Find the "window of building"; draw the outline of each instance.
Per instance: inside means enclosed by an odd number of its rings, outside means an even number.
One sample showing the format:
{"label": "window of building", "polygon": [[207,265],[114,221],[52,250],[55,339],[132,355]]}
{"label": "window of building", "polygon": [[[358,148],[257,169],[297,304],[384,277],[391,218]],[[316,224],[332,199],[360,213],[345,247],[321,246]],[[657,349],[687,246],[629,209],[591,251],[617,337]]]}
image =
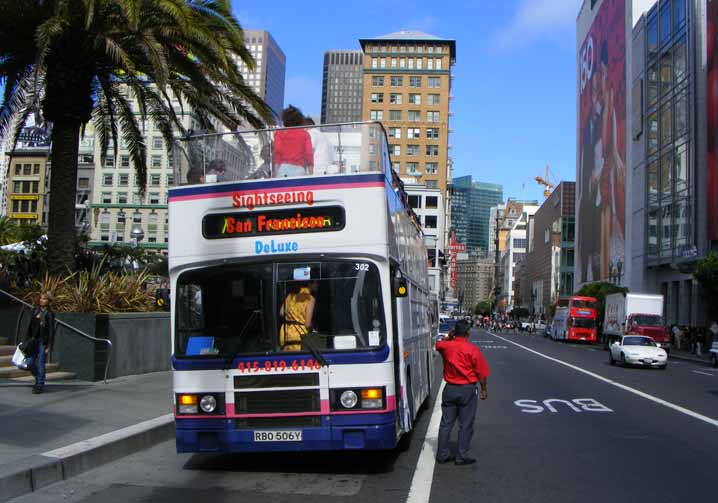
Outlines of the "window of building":
{"label": "window of building", "polygon": [[150,185],[153,186],[160,186],[161,182],[161,175],[157,174],[151,174],[150,177]]}
{"label": "window of building", "polygon": [[83,189],[89,188],[89,178],[85,177],[79,177],[78,180],[78,188]]}
{"label": "window of building", "polygon": [[390,80],[391,87],[402,87],[403,85],[403,77],[399,76],[392,76]]}
{"label": "window of building", "polygon": [[659,64],[655,63],[648,68],[647,73],[646,85],[647,87],[647,103],[648,107],[654,106],[658,99],[658,89],[659,85],[658,82],[659,78],[658,65]]}
{"label": "window of building", "polygon": [[419,176],[421,174],[419,170],[419,163],[417,162],[407,162],[406,167],[407,165],[407,174]]}
{"label": "window of building", "polygon": [[156,205],[161,204],[160,199],[160,193],[156,192],[151,192],[150,191],[148,201],[149,199],[149,204],[154,205]]}
{"label": "window of building", "polygon": [[390,151],[391,155],[398,156],[402,155],[401,154],[401,146],[399,145],[391,145],[390,147]]}
{"label": "window of building", "polygon": [[425,164],[425,170],[426,174],[438,174],[438,163],[432,162]]}
{"label": "window of building", "polygon": [[[33,174],[35,175],[39,175],[40,173],[40,164],[33,164]],[[94,159],[93,155],[89,157],[92,159]],[[93,163],[95,161],[93,160],[89,163]]]}
{"label": "window of building", "polygon": [[129,175],[127,174],[120,174],[119,177],[119,186],[123,186],[125,187],[129,185]]}
{"label": "window of building", "polygon": [[440,95],[438,94],[429,94],[427,98],[427,104],[430,105],[439,105],[440,103]]}
{"label": "window of building", "polygon": [[153,243],[157,242],[158,218],[157,213],[150,213],[148,216],[148,223],[147,227],[148,233],[148,242]]}
{"label": "window of building", "polygon": [[675,190],[678,196],[683,196],[684,191],[687,191],[689,187],[687,145],[684,144],[676,148],[674,160],[675,184]]}
{"label": "window of building", "polygon": [[396,173],[400,173],[401,171],[401,163],[398,161],[393,161],[392,164],[392,170],[396,172]]}
{"label": "window of building", "polygon": [[407,65],[408,69],[413,69],[414,67],[415,62],[414,58],[409,58],[407,62]]}
{"label": "window of building", "polygon": [[391,93],[390,96],[390,103],[393,104],[398,104],[398,105],[402,104],[402,94],[398,93]]}
{"label": "window of building", "polygon": [[118,192],[117,195],[117,200],[118,204],[127,204],[128,200],[128,196],[127,192]]}
{"label": "window of building", "polygon": [[413,77],[409,77],[409,87],[414,88],[420,88],[422,84],[421,83],[421,79],[423,79],[419,76],[411,76]]}
{"label": "window of building", "polygon": [[438,111],[428,111],[427,114],[427,122],[439,122],[440,120],[440,112]]}
{"label": "window of building", "polygon": [[436,196],[426,196],[426,208],[429,209],[434,209],[438,208],[438,197]]}
{"label": "window of building", "polygon": [[13,192],[16,193],[21,193],[22,189],[22,182],[20,181],[14,181],[13,186]]}
{"label": "window of building", "polygon": [[20,164],[15,164],[14,167],[14,174],[17,176],[21,175],[22,169],[22,165]]}
{"label": "window of building", "polygon": [[389,113],[389,120],[392,121],[401,121],[402,119],[402,111],[400,110],[391,110]]}
{"label": "window of building", "polygon": [[424,182],[427,189],[437,189],[438,187],[438,181],[436,180],[425,180]]}
{"label": "window of building", "polygon": [[441,70],[442,68],[442,58],[441,60],[440,58],[435,60],[435,69],[437,70]]}
{"label": "window of building", "polygon": [[397,58],[391,58],[391,68],[397,68]]}
{"label": "window of building", "polygon": [[664,103],[661,109],[661,123],[660,148],[667,146],[672,140],[672,127],[671,119],[672,113],[671,104],[669,101],[668,103]]}
{"label": "window of building", "polygon": [[688,134],[688,117],[689,103],[687,90],[685,89],[678,93],[677,94],[674,103],[675,136],[675,139],[678,140]]}
{"label": "window of building", "polygon": [[407,145],[407,155],[410,156],[415,156],[419,155],[419,145],[413,144],[409,144],[411,145]]}
{"label": "window of building", "polygon": [[434,66],[434,60],[430,58],[428,59],[427,60],[427,69],[432,70],[433,70]]}
{"label": "window of building", "polygon": [[411,110],[409,111],[408,112],[408,120],[411,122],[420,122],[421,120],[421,115],[420,111],[415,110]]}
{"label": "window of building", "polygon": [[112,193],[110,192],[102,192],[101,195],[101,202],[104,204],[111,204],[112,202]]}
{"label": "window of building", "polygon": [[370,99],[372,103],[383,103],[384,99],[384,94],[382,93],[372,93]]}
{"label": "window of building", "polygon": [[109,241],[110,237],[110,220],[111,216],[109,212],[107,211],[100,214],[100,236],[102,241]]}
{"label": "window of building", "polygon": [[130,166],[130,156],[128,155],[122,155],[120,158],[120,167],[123,168],[129,168]]}
{"label": "window of building", "polygon": [[105,161],[104,166],[107,168],[113,168],[114,166],[114,158],[110,156],[105,157]]}
{"label": "window of building", "polygon": [[138,192],[134,192],[132,195],[132,204],[136,205],[140,205],[143,204],[143,199],[142,195]]}
{"label": "window of building", "polygon": [[441,81],[440,77],[428,77],[428,87],[431,88],[439,88],[441,85]]}
{"label": "window of building", "polygon": [[422,69],[423,65],[423,58],[417,58],[416,61],[416,68],[418,69]]}
{"label": "window of building", "polygon": [[425,152],[427,156],[438,156],[439,154],[439,146],[437,145],[426,145],[426,147]]}
{"label": "window of building", "polygon": [[420,105],[421,103],[421,94],[411,93],[413,94],[409,94],[409,104]]}
{"label": "window of building", "polygon": [[647,142],[647,155],[651,155],[658,151],[658,146],[659,129],[658,120],[658,113],[654,112],[648,116],[647,123],[648,127]]}
{"label": "window of building", "polygon": [[420,136],[420,129],[418,128],[408,128],[407,131],[407,138],[410,139],[418,139]]}
{"label": "window of building", "polygon": [[103,186],[112,186],[114,177],[112,174],[107,174],[103,175]]}
{"label": "window of building", "polygon": [[151,158],[151,167],[154,168],[161,168],[162,166],[162,156],[158,155],[152,155]]}
{"label": "window of building", "polygon": [[30,164],[24,164],[23,167],[23,175],[26,176],[30,176],[32,173],[32,165]]}
{"label": "window of building", "polygon": [[425,215],[424,220],[424,227],[430,229],[436,229],[437,227],[437,216],[433,215]]}
{"label": "window of building", "polygon": [[526,239],[518,238],[514,238],[513,241],[513,247],[516,248],[522,249],[526,248]]}
{"label": "window of building", "polygon": [[671,37],[672,32],[671,15],[671,1],[664,1],[660,3],[659,22],[659,28],[660,44],[663,45],[669,41]]}
{"label": "window of building", "polygon": [[387,135],[391,138],[401,139],[401,128],[399,127],[390,127],[388,132],[389,134]]}
{"label": "window of building", "polygon": [[659,198],[658,167],[658,161],[654,161],[647,164],[646,171],[647,175],[647,194],[649,207],[657,207]]}
{"label": "window of building", "polygon": [[384,77],[382,76],[373,76],[372,79],[372,86],[378,87],[380,86],[384,86]]}
{"label": "window of building", "polygon": [[383,111],[379,110],[371,110],[370,113],[370,120],[383,120]]}
{"label": "window of building", "polygon": [[684,36],[676,42],[672,50],[673,54],[673,62],[674,82],[676,85],[682,82],[685,78],[687,74],[686,43],[686,38]]}
{"label": "window of building", "polygon": [[679,31],[685,23],[686,17],[686,5],[685,0],[673,0],[673,22],[675,31]]}
{"label": "window of building", "polygon": [[427,128],[426,131],[426,138],[433,139],[438,139],[439,137],[439,128]]}
{"label": "window of building", "polygon": [[647,41],[649,58],[655,56],[658,51],[658,20],[657,16],[653,16],[648,20],[647,27]]}
{"label": "window of building", "polygon": [[416,209],[421,208],[421,196],[417,195],[408,195],[408,202],[411,208]]}
{"label": "window of building", "polygon": [[673,71],[672,68],[672,55],[670,50],[668,50],[661,56],[660,63],[660,84],[661,94],[663,95],[667,94],[670,90],[672,86]]}

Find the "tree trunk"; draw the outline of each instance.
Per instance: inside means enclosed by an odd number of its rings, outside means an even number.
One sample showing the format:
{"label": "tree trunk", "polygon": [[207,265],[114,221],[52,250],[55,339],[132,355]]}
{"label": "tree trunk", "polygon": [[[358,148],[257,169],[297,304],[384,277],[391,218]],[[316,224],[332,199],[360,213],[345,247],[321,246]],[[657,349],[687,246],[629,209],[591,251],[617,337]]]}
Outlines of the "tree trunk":
{"label": "tree trunk", "polygon": [[52,133],[51,168],[48,233],[48,267],[50,272],[54,274],[65,274],[69,271],[75,271],[75,243],[76,239],[75,220],[75,206],[79,147],[80,121],[67,121],[54,122]]}

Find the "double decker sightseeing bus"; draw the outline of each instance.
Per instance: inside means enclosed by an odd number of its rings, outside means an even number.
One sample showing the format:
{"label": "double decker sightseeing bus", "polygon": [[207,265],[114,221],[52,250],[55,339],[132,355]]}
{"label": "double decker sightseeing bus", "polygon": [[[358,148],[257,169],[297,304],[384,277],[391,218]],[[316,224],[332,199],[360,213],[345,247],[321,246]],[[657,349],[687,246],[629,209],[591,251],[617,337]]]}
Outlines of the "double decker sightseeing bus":
{"label": "double decker sightseeing bus", "polygon": [[172,357],[177,452],[236,452],[369,449],[391,449],[412,429],[417,412],[429,395],[432,376],[431,343],[431,312],[435,309],[429,291],[427,259],[419,224],[407,201],[401,181],[392,170],[384,130],[378,122],[291,128],[194,136],[177,143],[173,157],[177,186],[169,192],[169,262],[172,296]]}
{"label": "double decker sightseeing bus", "polygon": [[559,298],[557,304],[552,326],[551,335],[552,339],[557,340],[591,342],[597,342],[597,299],[590,297],[572,296]]}

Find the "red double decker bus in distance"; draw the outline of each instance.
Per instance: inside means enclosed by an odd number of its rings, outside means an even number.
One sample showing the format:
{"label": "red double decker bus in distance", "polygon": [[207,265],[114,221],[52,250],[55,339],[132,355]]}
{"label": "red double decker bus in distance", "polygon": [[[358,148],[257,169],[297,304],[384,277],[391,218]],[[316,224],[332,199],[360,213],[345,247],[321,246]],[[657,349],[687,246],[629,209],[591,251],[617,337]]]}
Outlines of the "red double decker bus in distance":
{"label": "red double decker bus in distance", "polygon": [[592,297],[572,296],[559,298],[552,326],[551,335],[552,339],[557,340],[592,342],[597,342],[597,299]]}

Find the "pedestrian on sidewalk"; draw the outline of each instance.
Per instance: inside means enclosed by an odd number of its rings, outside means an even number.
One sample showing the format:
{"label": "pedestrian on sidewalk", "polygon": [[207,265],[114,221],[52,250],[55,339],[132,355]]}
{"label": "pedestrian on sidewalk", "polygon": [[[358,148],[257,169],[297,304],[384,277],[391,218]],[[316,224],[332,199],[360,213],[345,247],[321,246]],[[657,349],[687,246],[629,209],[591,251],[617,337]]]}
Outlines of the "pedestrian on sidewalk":
{"label": "pedestrian on sidewalk", "polygon": [[35,378],[35,383],[32,389],[33,394],[43,393],[45,384],[45,368],[47,356],[53,344],[55,332],[55,317],[51,307],[52,297],[50,293],[44,291],[40,293],[38,304],[34,306],[31,312],[31,317],[26,336],[26,341],[28,341],[33,349],[32,353],[30,357],[29,369]]}
{"label": "pedestrian on sidewalk", "polygon": [[[467,465],[475,463],[476,459],[469,456],[477,406],[478,382],[481,387],[481,400],[487,400],[487,380],[490,370],[479,348],[468,340],[469,334],[468,324],[463,320],[458,322],[445,340],[437,342],[436,349],[442,356],[443,364],[443,375],[446,383],[442,396],[442,415],[439,431],[437,457],[437,462],[442,464],[454,460],[456,465]],[[449,439],[457,418],[459,422],[458,444],[456,454],[452,456],[449,447]]]}

